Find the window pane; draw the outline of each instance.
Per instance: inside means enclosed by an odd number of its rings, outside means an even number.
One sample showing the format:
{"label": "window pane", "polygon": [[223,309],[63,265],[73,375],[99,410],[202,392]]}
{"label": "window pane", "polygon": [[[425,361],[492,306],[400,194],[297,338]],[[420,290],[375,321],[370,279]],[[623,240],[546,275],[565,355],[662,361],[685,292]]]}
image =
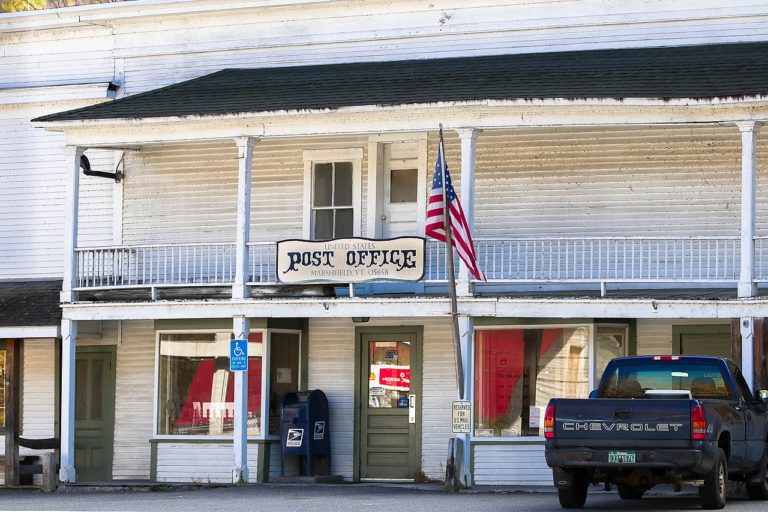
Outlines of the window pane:
{"label": "window pane", "polygon": [[313,212],[314,216],[313,225],[314,230],[313,237],[314,240],[327,240],[333,238],[333,223],[334,211],[329,209],[330,210],[317,210]]}
{"label": "window pane", "polygon": [[353,235],[353,209],[336,209],[335,232],[335,238],[352,237]]}
{"label": "window pane", "polygon": [[300,389],[299,384],[300,338],[299,333],[271,333],[270,369],[269,426],[269,434],[279,435],[280,405],[283,396],[287,393]]}
{"label": "window pane", "polygon": [[595,338],[596,351],[595,382],[597,383],[602,375],[609,361],[614,358],[626,355],[626,329],[622,327],[597,327]]}
{"label": "window pane", "polygon": [[[158,434],[185,435],[221,435],[233,432],[234,406],[234,375],[229,370],[229,349],[230,333],[192,333],[188,334],[162,334],[160,340],[160,363],[158,409]],[[253,333],[249,338],[248,403],[248,434],[257,434],[260,430],[261,380],[261,333]]]}
{"label": "window pane", "polygon": [[371,341],[369,345],[369,363],[368,367],[369,379],[368,407],[373,409],[378,408],[408,408],[408,394],[410,390],[410,342],[390,341]]}
{"label": "window pane", "polygon": [[590,331],[588,327],[572,328],[477,330],[475,338],[475,387],[476,391],[475,414],[475,436],[542,436],[544,410],[551,397],[586,397],[588,384],[588,347]]}
{"label": "window pane", "polygon": [[335,164],[336,174],[334,196],[334,206],[352,206],[352,162],[339,162]]}
{"label": "window pane", "polygon": [[417,178],[418,174],[416,169],[404,169],[402,170],[392,170],[390,173],[390,203],[408,203],[417,201]]}
{"label": "window pane", "polygon": [[314,191],[313,206],[318,207],[332,206],[331,200],[332,196],[332,182],[333,164],[328,163],[324,164],[315,164],[314,183]]}

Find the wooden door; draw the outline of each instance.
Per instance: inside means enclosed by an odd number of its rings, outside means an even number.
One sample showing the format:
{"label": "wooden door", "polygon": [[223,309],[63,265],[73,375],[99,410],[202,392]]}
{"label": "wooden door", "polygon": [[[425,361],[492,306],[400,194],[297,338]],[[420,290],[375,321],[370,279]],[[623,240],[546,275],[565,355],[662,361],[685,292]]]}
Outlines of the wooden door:
{"label": "wooden door", "polygon": [[76,388],[75,409],[75,466],[78,482],[96,481],[107,481],[112,479],[113,444],[115,397],[115,347],[77,347],[76,354],[75,384]]}

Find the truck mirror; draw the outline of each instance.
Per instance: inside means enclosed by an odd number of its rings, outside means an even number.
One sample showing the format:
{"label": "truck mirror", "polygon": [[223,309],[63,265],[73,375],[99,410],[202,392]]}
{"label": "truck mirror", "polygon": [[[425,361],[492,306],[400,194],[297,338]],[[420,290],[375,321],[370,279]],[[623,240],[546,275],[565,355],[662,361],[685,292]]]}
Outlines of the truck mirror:
{"label": "truck mirror", "polygon": [[760,390],[756,391],[755,395],[757,400],[762,402],[764,403],[768,403],[768,390],[763,389],[765,390]]}
{"label": "truck mirror", "polygon": [[593,399],[598,398],[598,394],[597,390],[592,390],[589,394],[589,399]]}

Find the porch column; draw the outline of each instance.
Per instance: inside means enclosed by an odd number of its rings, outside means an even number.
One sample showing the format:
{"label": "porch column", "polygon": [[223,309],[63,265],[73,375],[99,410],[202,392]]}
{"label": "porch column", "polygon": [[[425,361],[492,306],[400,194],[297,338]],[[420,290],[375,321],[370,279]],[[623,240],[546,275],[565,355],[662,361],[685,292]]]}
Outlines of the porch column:
{"label": "porch column", "polygon": [[[232,482],[236,484],[248,482],[247,449],[247,416],[248,394],[248,371],[236,371],[234,375],[234,431],[233,435],[234,459],[232,474]],[[235,316],[233,320],[233,332],[236,339],[248,339],[249,329],[249,320],[243,316]]]}
{"label": "porch column", "polygon": [[75,251],[77,245],[78,231],[79,180],[80,168],[80,161],[85,149],[77,146],[67,146],[65,150],[67,170],[65,189],[65,225],[63,249],[64,253],[63,283],[60,298],[61,303],[70,303],[76,301],[76,294],[72,291],[76,286],[77,257]]}
{"label": "porch column", "polygon": [[238,177],[236,243],[236,259],[235,280],[232,290],[232,299],[243,299],[247,297],[246,283],[248,279],[248,267],[249,263],[248,248],[250,225],[250,211],[253,148],[258,139],[254,137],[243,136],[234,138],[238,149],[238,158],[239,170]]}
{"label": "porch column", "polygon": [[63,319],[61,329],[61,341],[62,345],[61,358],[61,405],[60,438],[60,467],[59,478],[62,482],[71,483],[76,479],[74,441],[75,426],[74,422],[75,414],[75,348],[77,332],[77,322],[69,319]]}
{"label": "porch column", "polygon": [[[473,350],[474,328],[474,322],[472,316],[461,315],[459,318],[459,327],[462,358],[464,369],[464,381],[463,400],[472,400],[474,378],[474,374],[472,362]],[[462,484],[467,487],[471,486],[472,479],[471,456],[471,444],[470,446],[471,433],[465,434],[457,434],[462,440],[461,445],[462,449],[458,456],[458,463],[457,473]],[[474,408],[471,408],[471,424],[473,424],[474,418]]]}
{"label": "porch column", "polygon": [[742,317],[740,320],[741,346],[741,358],[740,365],[742,373],[750,388],[754,392],[754,348],[753,344],[755,339],[754,332],[754,319],[750,317]]}
{"label": "porch column", "polygon": [[754,245],[756,209],[755,204],[756,172],[756,145],[758,133],[761,123],[753,121],[744,121],[735,123],[741,132],[742,144],[741,187],[741,248],[740,255],[741,259],[738,292],[740,298],[757,296],[757,288],[754,282]]}
{"label": "porch column", "polygon": [[[467,222],[471,230],[474,231],[474,200],[475,178],[476,143],[479,130],[475,128],[460,128],[455,130],[459,136],[461,145],[460,199]],[[460,260],[459,278],[457,284],[457,295],[464,296],[470,296],[472,293],[472,288],[470,284],[470,277],[468,269],[464,263]]]}

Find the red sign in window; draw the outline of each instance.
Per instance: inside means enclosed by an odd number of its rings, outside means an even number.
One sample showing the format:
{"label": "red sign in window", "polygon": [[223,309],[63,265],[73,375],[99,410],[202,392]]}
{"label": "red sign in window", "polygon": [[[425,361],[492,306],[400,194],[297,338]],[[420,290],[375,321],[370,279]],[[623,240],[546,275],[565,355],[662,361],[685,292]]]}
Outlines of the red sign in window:
{"label": "red sign in window", "polygon": [[380,366],[379,369],[379,377],[378,381],[381,386],[391,389],[396,389],[408,391],[410,388],[410,369],[403,368]]}

